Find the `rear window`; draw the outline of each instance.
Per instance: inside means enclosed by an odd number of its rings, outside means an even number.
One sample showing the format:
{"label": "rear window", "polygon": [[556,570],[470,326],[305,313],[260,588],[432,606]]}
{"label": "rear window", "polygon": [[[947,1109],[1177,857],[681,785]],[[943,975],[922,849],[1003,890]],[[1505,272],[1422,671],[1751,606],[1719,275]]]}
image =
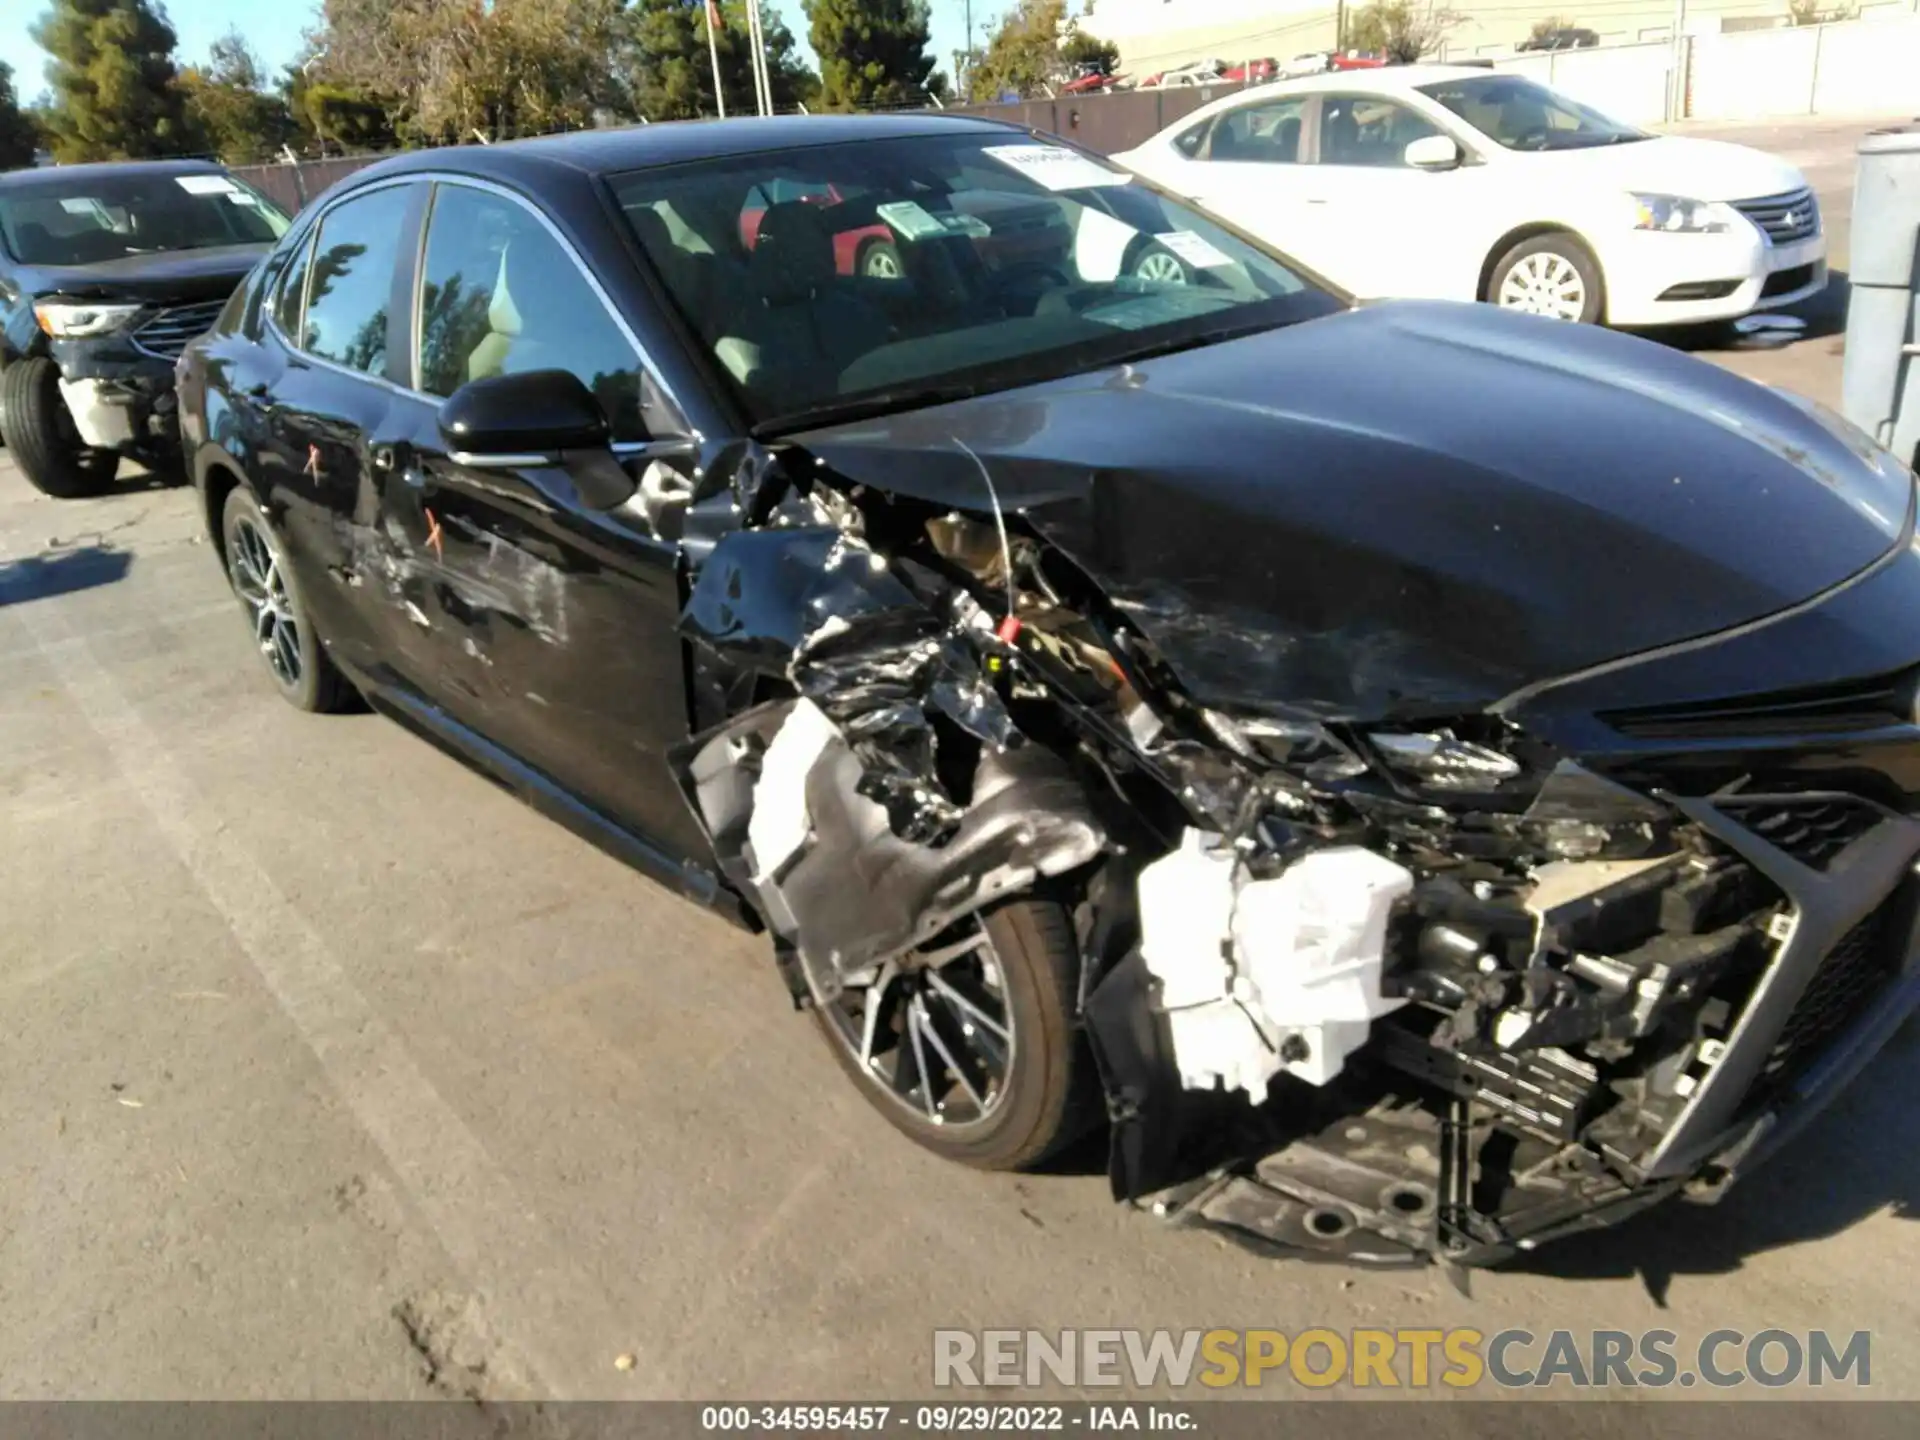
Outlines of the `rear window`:
{"label": "rear window", "polygon": [[273,242],[288,229],[288,218],[261,195],[232,177],[218,173],[90,175],[83,171],[63,182],[41,183],[0,194],[0,244],[20,263],[51,266],[85,266],[144,254]]}

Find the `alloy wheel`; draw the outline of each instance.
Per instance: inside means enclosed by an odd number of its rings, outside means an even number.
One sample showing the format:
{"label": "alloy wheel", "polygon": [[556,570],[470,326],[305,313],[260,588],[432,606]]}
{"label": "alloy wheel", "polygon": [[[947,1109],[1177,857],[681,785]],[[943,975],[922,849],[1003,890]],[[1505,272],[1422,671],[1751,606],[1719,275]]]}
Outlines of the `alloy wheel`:
{"label": "alloy wheel", "polygon": [[1501,307],[1563,320],[1578,321],[1584,312],[1586,303],[1585,284],[1576,265],[1565,256],[1551,251],[1537,251],[1520,258],[1506,273],[1499,288],[1497,302]]}
{"label": "alloy wheel", "polygon": [[966,920],[928,945],[876,965],[847,978],[838,998],[820,1003],[832,1037],[850,1053],[857,1068],[884,1096],[923,1123],[959,1131],[987,1123],[1005,1100],[1017,1043],[1002,967],[991,938],[977,918]]}
{"label": "alloy wheel", "polygon": [[1164,251],[1155,250],[1148,253],[1137,262],[1134,271],[1136,278],[1145,281],[1168,284],[1184,284],[1188,282],[1185,267],[1175,255]]}
{"label": "alloy wheel", "polygon": [[280,561],[273,543],[254,520],[243,516],[236,524],[230,544],[231,555],[230,570],[234,590],[251,615],[254,638],[264,658],[282,684],[290,688],[299,685],[302,674],[299,623],[280,568]]}
{"label": "alloy wheel", "polygon": [[902,278],[903,274],[899,255],[890,247],[878,246],[868,252],[862,268],[865,275],[870,278],[893,280]]}

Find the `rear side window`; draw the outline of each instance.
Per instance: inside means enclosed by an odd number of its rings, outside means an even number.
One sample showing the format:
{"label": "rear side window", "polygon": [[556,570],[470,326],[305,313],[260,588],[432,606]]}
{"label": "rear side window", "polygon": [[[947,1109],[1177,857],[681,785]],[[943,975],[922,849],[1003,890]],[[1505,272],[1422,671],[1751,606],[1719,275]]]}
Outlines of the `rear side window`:
{"label": "rear side window", "polygon": [[1208,131],[1214,122],[1208,120],[1190,127],[1175,138],[1173,145],[1177,152],[1189,159],[1197,158]]}
{"label": "rear side window", "polygon": [[271,303],[274,323],[286,337],[298,344],[302,335],[302,312],[305,284],[313,237],[309,234],[283,265]]}
{"label": "rear side window", "polygon": [[1299,159],[1302,131],[1307,99],[1302,97],[1239,108],[1218,118],[1207,151],[1210,160],[1267,163],[1296,163]]}
{"label": "rear side window", "polygon": [[429,221],[421,290],[419,389],[445,397],[472,380],[542,369],[569,370],[593,391],[607,413],[615,440],[643,439],[639,354],[566,248],[520,203],[495,194],[451,183],[437,187]]}
{"label": "rear side window", "polygon": [[369,374],[382,375],[386,364],[390,297],[412,190],[396,184],[345,200],[327,212],[320,224],[311,258],[303,330],[297,335],[301,348],[320,358]]}

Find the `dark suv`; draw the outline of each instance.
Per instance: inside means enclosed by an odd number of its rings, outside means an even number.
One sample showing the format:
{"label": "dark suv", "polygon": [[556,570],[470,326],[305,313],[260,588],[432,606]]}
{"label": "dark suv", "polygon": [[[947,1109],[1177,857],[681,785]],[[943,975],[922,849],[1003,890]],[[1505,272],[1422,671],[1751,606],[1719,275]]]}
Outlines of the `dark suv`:
{"label": "dark suv", "polygon": [[0,174],[0,434],[27,480],[49,495],[68,498],[98,493],[113,481],[123,454],[169,469],[177,465],[178,444],[172,367],[187,342],[210,327],[233,290],[289,222],[270,202],[208,161],[182,161],[52,167]]}

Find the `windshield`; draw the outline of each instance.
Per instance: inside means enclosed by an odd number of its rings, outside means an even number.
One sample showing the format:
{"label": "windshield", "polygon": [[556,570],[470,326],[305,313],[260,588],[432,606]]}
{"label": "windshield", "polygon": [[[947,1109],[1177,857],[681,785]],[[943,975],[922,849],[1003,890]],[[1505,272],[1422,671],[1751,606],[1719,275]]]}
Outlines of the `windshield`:
{"label": "windshield", "polygon": [[630,174],[613,182],[619,204],[683,317],[736,387],[759,430],[1019,385],[1328,313],[1343,305],[1285,264],[1095,158],[1020,134],[976,132],[760,153]]}
{"label": "windshield", "polygon": [[9,252],[21,263],[52,266],[83,266],[142,254],[274,241],[287,231],[288,219],[256,192],[225,175],[204,172],[188,174],[126,174],[111,177],[78,173],[67,182],[44,183],[0,193],[0,237]]}
{"label": "windshield", "polygon": [[1566,150],[1645,140],[1652,137],[1526,78],[1493,75],[1446,80],[1418,88],[1502,147],[1522,151]]}

